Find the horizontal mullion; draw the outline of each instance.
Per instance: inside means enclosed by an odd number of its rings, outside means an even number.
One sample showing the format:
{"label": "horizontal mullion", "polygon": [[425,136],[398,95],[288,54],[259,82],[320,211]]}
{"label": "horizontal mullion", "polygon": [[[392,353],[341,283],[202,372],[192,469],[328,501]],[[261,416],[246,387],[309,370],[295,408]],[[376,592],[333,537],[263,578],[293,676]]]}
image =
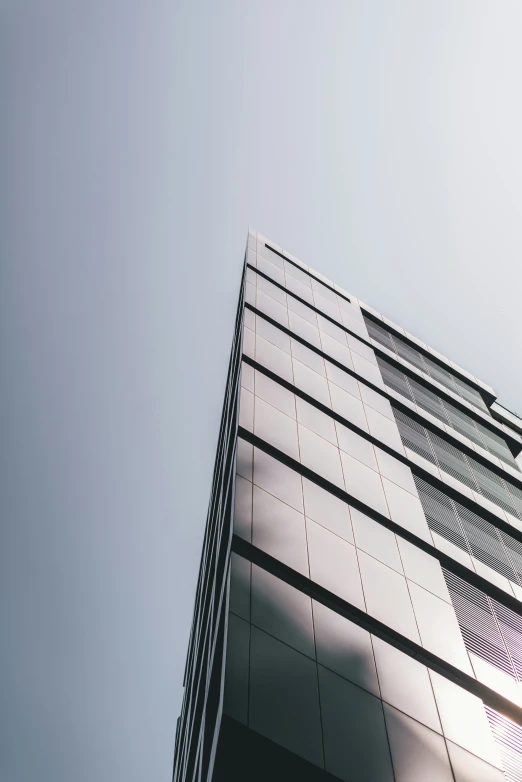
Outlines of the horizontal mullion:
{"label": "horizontal mullion", "polygon": [[[434,546],[390,519],[339,487],[329,481],[258,436],[240,426],[237,433],[240,438],[258,448],[325,490],[347,504],[352,506],[384,527],[436,559],[448,570],[474,586],[517,614],[522,617],[522,604],[515,598],[489,581],[452,558]],[[510,533],[513,537],[514,529],[510,527]]]}
{"label": "horizontal mullion", "polygon": [[517,724],[522,726],[522,709],[511,701],[464,672],[357,607],[245,540],[234,534],[232,541],[232,551],[238,555],[258,566],[313,599],[369,632],[469,692],[478,697],[486,704]]}
{"label": "horizontal mullion", "polygon": [[282,378],[278,375],[244,353],[242,361],[266,376],[330,417],[369,441],[373,444],[409,465],[409,460],[404,456],[366,431],[336,412],[288,381]]}
{"label": "horizontal mullion", "polygon": [[487,392],[477,383],[465,375],[461,373],[450,364],[442,360],[402,333],[384,321],[380,320],[363,306],[361,308],[364,312],[364,316],[381,328],[398,337],[404,341],[410,346],[445,370],[473,388],[484,398],[483,394],[486,393],[489,399],[492,395]]}
{"label": "horizontal mullion", "polygon": [[382,450],[386,452],[408,467],[416,475],[434,487],[493,525],[496,528],[508,534],[522,544],[522,532],[505,522],[486,508],[422,468],[422,467],[388,445],[326,406],[291,383],[244,354],[243,361],[254,369],[263,374],[333,419],[337,421]]}
{"label": "horizontal mullion", "polygon": [[325,282],[309,271],[293,261],[277,250],[269,245],[265,242],[264,246],[272,252],[276,254],[284,260],[292,265],[303,273],[308,275],[312,279],[319,283],[349,303],[351,303],[350,299]]}
{"label": "horizontal mullion", "polygon": [[[287,294],[291,296],[345,332],[359,340],[386,361],[431,392],[439,396],[444,400],[453,405],[465,415],[483,425],[505,441],[508,436],[503,430],[496,426],[497,422],[490,416],[483,417],[472,409],[468,408],[457,395],[452,396],[444,389],[431,382],[434,378],[427,379],[421,375],[417,375],[413,369],[405,365],[370,341],[352,331],[344,325],[303,299],[269,276],[248,263],[247,267]],[[516,445],[520,451],[520,443],[515,440]]]}
{"label": "horizontal mullion", "polygon": [[[257,308],[246,302],[245,307],[309,349],[356,379],[360,381],[385,398],[392,404],[421,425],[437,435],[454,447],[477,461],[503,479],[516,485],[522,490],[522,478],[519,482],[515,477],[507,473],[498,465],[490,461],[470,446],[450,434],[445,430],[436,426],[428,419],[409,407],[394,396],[389,394],[385,388],[381,388],[327,354]],[[401,364],[396,366],[400,368]]]}
{"label": "horizontal mullion", "polygon": [[[504,440],[511,439],[504,431],[495,425],[497,422],[490,416],[480,416],[477,412],[479,408],[470,408],[463,404],[461,398],[451,396],[446,390],[427,381],[425,377],[418,375],[410,366],[406,366],[386,352],[382,350],[372,343],[370,347],[383,359],[415,381],[429,391],[455,407],[462,413],[470,418],[471,420],[481,424],[486,428]],[[511,441],[515,443],[520,451],[521,443],[513,438]]]}
{"label": "horizontal mullion", "polygon": [[341,323],[313,305],[266,274],[250,264],[247,264],[247,268],[254,272],[288,295],[295,299],[307,307],[345,332],[356,338],[368,346],[369,348],[374,349],[374,346],[367,340]]}

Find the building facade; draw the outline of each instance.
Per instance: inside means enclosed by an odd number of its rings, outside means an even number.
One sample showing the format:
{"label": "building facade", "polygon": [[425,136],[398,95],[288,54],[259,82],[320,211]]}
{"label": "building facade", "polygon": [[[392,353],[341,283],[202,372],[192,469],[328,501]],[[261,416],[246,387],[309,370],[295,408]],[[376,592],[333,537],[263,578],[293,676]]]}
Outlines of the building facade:
{"label": "building facade", "polygon": [[261,780],[412,782],[522,782],[522,471],[522,420],[498,403],[493,389],[281,248],[254,232],[249,234],[184,682],[185,694],[176,737],[173,782]]}

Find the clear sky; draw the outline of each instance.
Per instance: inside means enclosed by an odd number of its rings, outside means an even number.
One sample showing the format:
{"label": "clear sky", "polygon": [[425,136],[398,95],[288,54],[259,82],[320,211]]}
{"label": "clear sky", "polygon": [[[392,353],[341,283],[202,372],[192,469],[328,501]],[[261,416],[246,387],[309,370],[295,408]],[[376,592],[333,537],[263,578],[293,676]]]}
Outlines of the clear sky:
{"label": "clear sky", "polygon": [[519,0],[315,0],[214,1],[188,0],[4,0],[0,5],[1,172],[0,263],[1,430],[2,434],[0,575],[2,711],[0,778],[6,782],[169,782],[183,669],[246,232],[250,224],[493,386],[506,406],[522,412],[521,330],[522,164],[522,5]]}

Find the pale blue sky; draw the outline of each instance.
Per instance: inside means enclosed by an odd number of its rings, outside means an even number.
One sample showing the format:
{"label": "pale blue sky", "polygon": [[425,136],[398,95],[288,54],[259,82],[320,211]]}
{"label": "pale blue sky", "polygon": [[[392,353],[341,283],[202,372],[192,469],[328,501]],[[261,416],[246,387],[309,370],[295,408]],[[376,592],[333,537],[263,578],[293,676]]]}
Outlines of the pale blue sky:
{"label": "pale blue sky", "polygon": [[505,404],[522,412],[520,310],[522,225],[522,112],[520,95],[522,10],[519,0],[417,0],[177,2],[162,0],[5,0],[0,5],[1,168],[2,172],[0,330],[2,353],[2,542],[0,555],[2,710],[0,778],[9,782],[115,782],[169,782],[176,717],[241,266],[248,224],[253,226],[494,386]]}

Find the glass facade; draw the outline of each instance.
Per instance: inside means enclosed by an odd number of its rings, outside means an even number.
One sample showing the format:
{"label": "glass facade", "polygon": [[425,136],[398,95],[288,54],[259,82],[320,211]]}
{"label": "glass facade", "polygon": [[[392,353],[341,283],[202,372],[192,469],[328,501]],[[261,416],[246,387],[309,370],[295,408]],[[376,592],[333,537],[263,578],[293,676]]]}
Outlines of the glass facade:
{"label": "glass facade", "polygon": [[185,679],[185,695],[176,735],[173,782],[189,780],[354,780],[408,782],[522,782],[522,477],[516,459],[522,448],[521,435],[497,409],[493,389],[261,235],[249,231],[242,285]]}

